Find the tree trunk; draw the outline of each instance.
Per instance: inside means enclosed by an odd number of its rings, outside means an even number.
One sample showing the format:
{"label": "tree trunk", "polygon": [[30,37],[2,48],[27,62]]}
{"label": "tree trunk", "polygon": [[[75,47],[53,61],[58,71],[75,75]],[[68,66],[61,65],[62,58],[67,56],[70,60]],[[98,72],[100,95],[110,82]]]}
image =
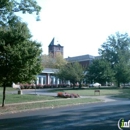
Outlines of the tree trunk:
{"label": "tree trunk", "polygon": [[6,84],[4,82],[3,87],[3,98],[2,103],[2,107],[4,107],[5,103],[5,94],[6,88]]}
{"label": "tree trunk", "polygon": [[117,84],[118,86],[119,87],[120,87],[120,83],[119,80]]}
{"label": "tree trunk", "polygon": [[73,81],[73,90],[75,87],[75,83]]}
{"label": "tree trunk", "polygon": [[79,88],[83,87],[82,86],[81,82],[79,82]]}

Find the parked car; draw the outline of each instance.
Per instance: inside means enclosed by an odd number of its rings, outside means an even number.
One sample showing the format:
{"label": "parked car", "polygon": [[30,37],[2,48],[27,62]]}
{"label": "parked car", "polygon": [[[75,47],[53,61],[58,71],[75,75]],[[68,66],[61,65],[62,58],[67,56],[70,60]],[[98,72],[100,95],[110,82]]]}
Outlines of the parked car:
{"label": "parked car", "polygon": [[90,84],[89,87],[100,87],[102,85],[99,83],[92,83],[94,84]]}

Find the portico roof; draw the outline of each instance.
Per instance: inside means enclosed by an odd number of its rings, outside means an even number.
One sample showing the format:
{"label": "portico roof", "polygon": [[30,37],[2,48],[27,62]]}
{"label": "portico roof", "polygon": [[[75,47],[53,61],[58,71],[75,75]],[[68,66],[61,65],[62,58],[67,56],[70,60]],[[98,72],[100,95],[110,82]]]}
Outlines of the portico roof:
{"label": "portico roof", "polygon": [[45,69],[41,72],[43,73],[57,73],[58,71],[58,69],[50,68],[44,68]]}

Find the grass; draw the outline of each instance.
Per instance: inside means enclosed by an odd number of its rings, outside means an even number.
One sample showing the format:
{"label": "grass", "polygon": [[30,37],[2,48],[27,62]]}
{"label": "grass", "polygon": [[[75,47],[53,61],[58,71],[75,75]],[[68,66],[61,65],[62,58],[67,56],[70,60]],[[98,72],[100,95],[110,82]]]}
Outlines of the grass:
{"label": "grass", "polygon": [[[22,111],[35,109],[51,107],[56,107],[72,105],[76,104],[87,103],[100,101],[102,100],[90,98],[82,98],[70,99],[55,97],[51,96],[35,95],[29,95],[25,94],[21,95],[8,93],[8,91],[12,91],[11,89],[7,89],[6,99],[5,102],[5,106],[4,108],[0,107],[0,114],[9,113],[17,112]],[[2,93],[0,93],[0,101],[2,101]],[[30,103],[27,103],[28,102]]]}
{"label": "grass", "polygon": [[[17,90],[11,87],[6,87],[6,91],[14,91]],[[0,92],[3,92],[3,87],[0,86]]]}
{"label": "grass", "polygon": [[123,89],[119,90],[120,94],[114,95],[114,97],[126,98],[130,98],[130,89]]}
{"label": "grass", "polygon": [[[63,89],[57,90],[59,89],[53,89],[55,90],[50,90],[50,92],[56,92],[56,93],[60,91],[61,92],[75,93],[77,93],[82,96],[94,96],[94,90],[97,90],[95,89]],[[103,95],[116,95],[122,93],[117,89],[98,89],[100,90],[100,94]]]}
{"label": "grass", "polygon": [[[17,103],[26,102],[39,101],[52,100],[59,99],[59,97],[48,96],[44,96],[32,95],[25,95],[11,94],[6,94],[6,101],[5,99],[6,104]],[[0,101],[2,101],[2,94],[0,94]]]}
{"label": "grass", "polygon": [[14,105],[3,107],[5,108],[0,107],[0,114],[8,113],[8,112],[12,113],[17,112],[28,110],[30,110],[42,108],[46,108],[51,107],[51,108],[63,106],[76,105],[89,103],[102,101],[98,99],[84,98],[77,98],[75,99],[71,99],[57,100],[51,101],[51,100],[46,102],[34,103],[24,104]]}
{"label": "grass", "polygon": [[[111,96],[123,98],[130,98],[130,88],[121,89],[119,88],[101,88],[99,89],[100,91],[100,95],[103,96],[109,96],[107,95]],[[89,88],[85,89],[63,89],[57,90],[59,89],[48,90],[51,92],[56,92],[54,93],[61,92],[76,93],[80,95],[81,96],[94,96],[94,90],[98,89],[99,88]],[[97,93],[96,95],[98,95]]]}
{"label": "grass", "polygon": [[[51,107],[57,107],[69,105],[80,104],[84,103],[84,104],[88,103],[101,101],[102,100],[96,99],[96,96],[98,96],[98,93],[95,97],[95,99],[93,98],[84,98],[68,99],[56,97],[50,96],[27,95],[23,94],[24,95],[12,94],[8,93],[8,92],[13,90],[13,91],[15,90],[11,88],[7,88],[6,100],[5,101],[5,106],[4,108],[0,107],[0,114],[11,112],[15,112],[19,111],[35,109]],[[123,98],[130,98],[130,89],[126,88],[128,89],[110,88],[100,88],[100,95],[103,96],[111,95],[111,96]],[[70,88],[66,89],[60,89],[54,88],[56,89],[50,90],[47,91],[58,93],[56,92],[61,92],[76,93],[80,95],[81,96],[94,96],[94,90],[98,88],[90,88],[74,89]],[[2,89],[0,89],[0,101],[2,101]],[[12,103],[17,103],[13,105]],[[30,103],[27,103],[28,102]],[[23,104],[20,104],[21,103]],[[9,104],[11,105],[8,105]]]}
{"label": "grass", "polygon": [[[99,99],[81,99],[83,98],[69,99],[70,100],[63,98],[62,98],[51,96],[35,95],[29,95],[25,94],[21,95],[8,93],[8,91],[12,91],[12,89],[10,88],[8,89],[7,87],[6,93],[7,91],[6,95],[5,106],[4,108],[0,107],[0,114],[15,112],[23,111],[27,110],[43,108],[52,107],[52,106],[55,107],[70,105],[82,103],[86,103],[100,101]],[[2,101],[2,93],[0,93],[0,101]],[[29,102],[31,103],[26,103]],[[13,90],[14,92],[14,89]],[[21,103],[23,104],[20,104]]]}

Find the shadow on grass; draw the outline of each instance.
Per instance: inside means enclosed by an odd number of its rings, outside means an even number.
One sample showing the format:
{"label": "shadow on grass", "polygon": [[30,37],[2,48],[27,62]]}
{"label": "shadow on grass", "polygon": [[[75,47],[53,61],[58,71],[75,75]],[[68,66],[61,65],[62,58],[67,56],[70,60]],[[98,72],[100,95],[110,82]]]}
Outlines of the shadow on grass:
{"label": "shadow on grass", "polygon": [[119,89],[119,92],[121,92],[113,97],[125,98],[129,98],[130,100],[130,89],[126,88],[122,88],[124,89]]}

